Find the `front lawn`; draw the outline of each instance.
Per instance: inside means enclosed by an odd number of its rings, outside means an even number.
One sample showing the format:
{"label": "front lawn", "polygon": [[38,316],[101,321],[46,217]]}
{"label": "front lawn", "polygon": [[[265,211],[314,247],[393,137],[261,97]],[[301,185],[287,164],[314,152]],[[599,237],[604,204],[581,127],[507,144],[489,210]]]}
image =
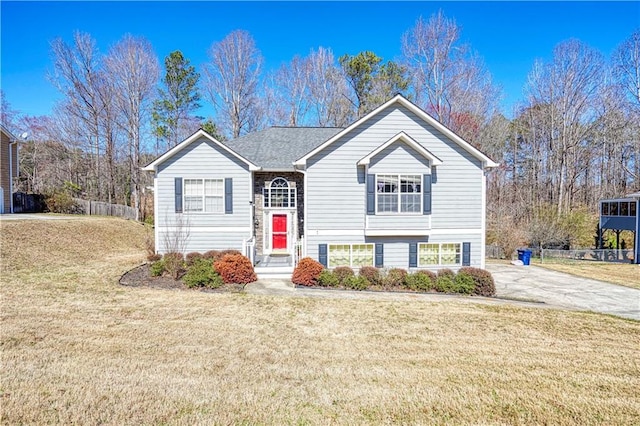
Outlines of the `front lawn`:
{"label": "front lawn", "polygon": [[89,218],[71,221],[2,222],[1,243],[2,278],[1,343],[1,423],[6,424],[360,424],[633,424],[640,416],[639,322],[591,313],[450,302],[397,302],[255,296],[243,293],[213,293],[117,285],[120,275],[144,260],[144,227],[126,220]]}

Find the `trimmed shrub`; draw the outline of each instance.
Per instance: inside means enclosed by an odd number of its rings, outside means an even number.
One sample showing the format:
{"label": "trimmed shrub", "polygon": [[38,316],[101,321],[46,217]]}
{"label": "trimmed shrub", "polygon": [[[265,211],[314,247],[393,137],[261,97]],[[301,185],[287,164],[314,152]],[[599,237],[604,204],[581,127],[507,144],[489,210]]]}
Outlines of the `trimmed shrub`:
{"label": "trimmed shrub", "polygon": [[162,259],[162,255],[156,253],[152,253],[147,255],[147,260],[151,262],[156,262]]}
{"label": "trimmed shrub", "polygon": [[363,276],[368,280],[371,285],[377,286],[382,285],[382,281],[380,271],[379,269],[371,266],[362,266],[359,271],[359,276]]}
{"label": "trimmed shrub", "polygon": [[324,269],[320,274],[317,279],[318,285],[325,287],[337,287],[340,283],[338,278],[330,270]]}
{"label": "trimmed shrub", "polygon": [[300,260],[294,271],[291,279],[294,284],[308,286],[312,286],[318,284],[318,279],[324,268],[322,264],[309,257],[305,257]]}
{"label": "trimmed shrub", "polygon": [[459,273],[455,276],[454,283],[455,284],[454,291],[458,293],[466,294],[470,294],[473,292],[475,285],[474,279],[471,276],[464,272],[457,272]]}
{"label": "trimmed shrub", "polygon": [[189,252],[185,257],[187,267],[188,266],[192,266],[196,260],[198,260],[203,259],[203,255],[201,253],[197,252]]}
{"label": "trimmed shrub", "polygon": [[470,267],[464,267],[459,270],[459,273],[463,273],[467,274],[473,278],[475,286],[472,293],[476,295],[488,297],[493,297],[496,293],[495,284],[492,276],[490,272],[486,270],[478,268]]}
{"label": "trimmed shrub", "polygon": [[220,252],[222,257],[229,254],[234,255],[242,255],[244,254],[239,251],[234,249],[225,249],[227,250],[223,250]]}
{"label": "trimmed shrub", "polygon": [[183,281],[186,286],[190,288],[197,287],[201,287],[218,288],[223,284],[223,280],[215,270],[210,260],[199,258],[195,258],[192,262],[183,278]]}
{"label": "trimmed shrub", "polygon": [[174,252],[170,252],[165,254],[163,258],[165,265],[166,270],[171,276],[175,280],[179,279],[184,272],[185,271],[184,258],[182,253]]}
{"label": "trimmed shrub", "polygon": [[73,214],[77,212],[77,207],[75,202],[70,194],[66,192],[59,191],[45,197],[45,202],[46,206],[49,211],[53,213]]}
{"label": "trimmed shrub", "polygon": [[336,267],[333,271],[333,273],[336,277],[341,285],[345,285],[345,280],[349,277],[354,276],[354,272],[352,268],[345,266],[339,266],[341,267]]}
{"label": "trimmed shrub", "polygon": [[435,289],[435,282],[436,276],[433,272],[429,271],[419,271],[408,275],[405,279],[406,286],[410,289],[418,291],[429,291]]}
{"label": "trimmed shrub", "polygon": [[451,279],[452,280],[454,280],[456,274],[452,270],[447,268],[444,268],[437,271],[437,277],[445,276]]}
{"label": "trimmed shrub", "polygon": [[204,259],[208,259],[213,261],[214,262],[220,260],[222,257],[221,251],[215,250],[211,250],[206,252],[202,255]]}
{"label": "trimmed shrub", "polygon": [[151,276],[155,277],[162,276],[166,270],[165,266],[165,262],[164,259],[159,259],[150,265],[150,272]]}
{"label": "trimmed shrub", "polygon": [[343,282],[343,285],[347,288],[355,290],[363,290],[367,289],[370,285],[369,281],[363,276],[357,275],[352,275],[346,277]]}
{"label": "trimmed shrub", "polygon": [[214,263],[214,268],[220,275],[225,284],[245,284],[256,281],[257,279],[252,263],[248,258],[240,254],[227,254],[218,261]]}
{"label": "trimmed shrub", "polygon": [[435,289],[440,292],[451,293],[455,292],[455,285],[454,281],[455,275],[453,279],[449,274],[442,274],[441,276],[439,273],[435,282]]}
{"label": "trimmed shrub", "polygon": [[399,268],[391,268],[383,279],[383,284],[387,287],[400,287],[405,284],[405,280],[408,274],[406,270]]}

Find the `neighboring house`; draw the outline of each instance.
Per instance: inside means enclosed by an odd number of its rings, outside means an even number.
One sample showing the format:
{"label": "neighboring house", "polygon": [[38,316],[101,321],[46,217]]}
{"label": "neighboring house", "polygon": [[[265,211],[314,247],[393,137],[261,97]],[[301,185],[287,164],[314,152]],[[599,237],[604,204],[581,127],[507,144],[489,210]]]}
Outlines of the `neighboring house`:
{"label": "neighboring house", "polygon": [[18,176],[19,167],[18,164],[18,141],[4,125],[0,124],[0,209],[0,213],[13,213],[13,195],[14,181]]}
{"label": "neighboring house", "polygon": [[186,226],[189,232],[184,252],[232,248],[241,249],[245,242],[254,238],[258,255],[293,254],[294,244],[301,244],[302,255],[314,258],[330,268],[342,265],[437,269],[445,267],[455,269],[464,265],[484,267],[485,212],[486,192],[485,169],[497,166],[494,162],[405,98],[398,95],[346,128],[296,128],[274,127],[222,143],[200,130],[144,168],[155,173],[155,214],[157,250],[164,253],[163,241]]}

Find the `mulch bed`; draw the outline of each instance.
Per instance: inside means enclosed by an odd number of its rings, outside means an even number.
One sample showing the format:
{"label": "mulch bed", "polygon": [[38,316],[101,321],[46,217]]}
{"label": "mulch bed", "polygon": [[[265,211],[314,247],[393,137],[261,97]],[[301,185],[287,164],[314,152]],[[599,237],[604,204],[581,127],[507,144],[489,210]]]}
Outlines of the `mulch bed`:
{"label": "mulch bed", "polygon": [[216,293],[238,293],[243,291],[245,285],[239,284],[226,284],[217,289],[203,288],[189,288],[180,280],[175,280],[169,276],[165,276],[155,277],[151,276],[149,264],[143,264],[123,274],[118,282],[122,285],[132,287],[144,287],[171,290],[198,291]]}

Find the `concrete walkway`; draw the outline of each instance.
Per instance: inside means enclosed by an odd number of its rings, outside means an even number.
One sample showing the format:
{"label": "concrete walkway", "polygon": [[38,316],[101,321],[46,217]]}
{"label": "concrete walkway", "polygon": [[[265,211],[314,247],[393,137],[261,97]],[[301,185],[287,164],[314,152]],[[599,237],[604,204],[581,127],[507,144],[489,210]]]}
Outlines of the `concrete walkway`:
{"label": "concrete walkway", "polygon": [[12,214],[0,214],[0,221],[31,220],[76,220],[86,218],[90,216],[82,215],[67,215],[57,214],[35,213],[17,213]]}
{"label": "concrete walkway", "polygon": [[505,264],[487,264],[487,269],[493,274],[498,298],[490,298],[440,294],[434,293],[423,294],[408,292],[379,292],[300,288],[295,288],[288,279],[262,279],[245,287],[246,293],[264,295],[278,295],[296,297],[335,298],[355,300],[408,301],[424,301],[428,302],[453,301],[464,303],[477,303],[499,305],[515,305],[525,307],[580,310],[616,315],[621,317],[640,320],[640,290],[578,277],[533,266],[528,267]]}
{"label": "concrete walkway", "polygon": [[[502,297],[541,301],[547,304],[563,308],[590,311],[615,315],[626,318],[640,320],[640,290],[571,275],[534,266],[517,266],[509,264],[487,264],[487,268],[493,275],[496,285],[497,296]],[[640,276],[640,266],[637,272]]]}

